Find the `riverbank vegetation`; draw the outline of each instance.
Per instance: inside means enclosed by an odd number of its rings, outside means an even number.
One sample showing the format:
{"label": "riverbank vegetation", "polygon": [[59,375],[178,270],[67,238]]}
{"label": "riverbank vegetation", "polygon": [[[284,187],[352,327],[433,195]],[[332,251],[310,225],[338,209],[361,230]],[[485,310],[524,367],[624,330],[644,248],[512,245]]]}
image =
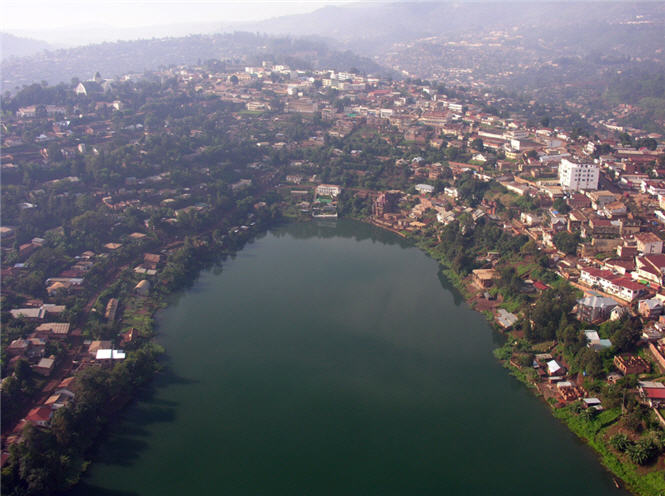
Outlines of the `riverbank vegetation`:
{"label": "riverbank vegetation", "polygon": [[[636,494],[651,496],[665,491],[665,480],[662,469],[665,450],[663,429],[654,412],[643,404],[635,392],[637,381],[635,376],[628,376],[610,384],[605,378],[614,369],[613,358],[617,353],[636,352],[642,322],[630,315],[595,326],[577,321],[573,309],[583,293],[556,274],[550,257],[540,251],[535,243],[524,236],[512,236],[487,217],[473,220],[469,214],[462,214],[438,231],[430,228],[403,233],[442,265],[443,273],[474,307],[477,303],[493,325],[505,334],[506,342],[493,353],[516,378],[529,387],[551,407],[554,415],[598,453],[603,464]],[[575,380],[574,385],[585,390],[585,395],[599,397],[604,409],[589,408],[581,401],[562,401],[555,386],[547,384],[537,372],[547,359],[536,361],[537,356],[555,357]],[[493,308],[502,308],[516,315],[518,320],[506,331],[496,324],[493,312],[486,310],[487,297],[494,299]],[[473,270],[490,267],[495,270],[496,276],[490,289],[482,290],[471,282]],[[580,330],[583,325],[597,332],[602,339],[609,339],[612,345],[603,351],[587,347],[587,338]],[[564,253],[578,237],[555,239]],[[659,379],[658,367],[652,366],[653,373],[641,375],[642,379]],[[489,188],[483,187],[479,199],[471,195],[464,201],[466,205],[483,200],[482,192]],[[526,280],[539,282],[545,287],[537,292],[533,290]]]}

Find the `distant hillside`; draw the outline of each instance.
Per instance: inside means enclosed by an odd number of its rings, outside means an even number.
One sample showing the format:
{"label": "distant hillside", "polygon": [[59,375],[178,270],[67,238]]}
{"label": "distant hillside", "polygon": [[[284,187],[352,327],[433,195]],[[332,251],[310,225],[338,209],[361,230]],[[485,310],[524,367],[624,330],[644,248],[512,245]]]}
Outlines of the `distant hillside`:
{"label": "distant hillside", "polygon": [[18,37],[8,33],[0,33],[0,59],[6,59],[12,57],[18,57],[29,56],[50,48],[49,44],[43,41],[27,38]]}
{"label": "distant hillside", "polygon": [[195,35],[178,38],[165,38],[104,43],[68,49],[45,52],[35,56],[3,60],[1,67],[3,76],[2,91],[11,90],[18,86],[44,80],[53,85],[63,82],[69,83],[74,76],[85,80],[98,71],[106,77],[112,77],[122,74],[156,69],[161,66],[192,64],[211,59],[243,61],[247,63],[258,63],[265,58],[301,69],[331,68],[341,70],[348,70],[353,67],[363,72],[384,75],[393,73],[368,58],[359,56],[347,50],[343,51],[330,49],[326,43],[321,40],[282,38],[238,32],[233,34]]}
{"label": "distant hillside", "polygon": [[251,25],[246,29],[273,34],[314,35],[333,38],[362,54],[379,55],[392,44],[435,36],[450,36],[465,33],[485,34],[494,30],[518,30],[535,32],[540,29],[555,30],[563,27],[576,26],[581,35],[586,28],[598,24],[628,22],[645,22],[644,17],[665,20],[665,2],[527,2],[405,2],[381,3],[377,2],[325,7],[309,14],[286,16]]}

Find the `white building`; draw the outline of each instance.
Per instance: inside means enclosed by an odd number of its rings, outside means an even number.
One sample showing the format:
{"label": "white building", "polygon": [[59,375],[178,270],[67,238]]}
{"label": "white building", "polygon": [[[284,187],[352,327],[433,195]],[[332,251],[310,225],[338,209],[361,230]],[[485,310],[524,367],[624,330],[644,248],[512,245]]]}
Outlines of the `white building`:
{"label": "white building", "polygon": [[336,185],[324,184],[320,184],[316,189],[316,193],[317,195],[337,197],[341,192],[341,188]]}
{"label": "white building", "polygon": [[424,184],[417,184],[415,187],[416,191],[421,194],[430,194],[434,192],[434,188],[432,185]]}
{"label": "white building", "polygon": [[559,179],[562,188],[573,191],[590,190],[597,190],[599,179],[599,167],[594,164],[585,164],[574,162],[566,158],[562,158],[558,171]]}

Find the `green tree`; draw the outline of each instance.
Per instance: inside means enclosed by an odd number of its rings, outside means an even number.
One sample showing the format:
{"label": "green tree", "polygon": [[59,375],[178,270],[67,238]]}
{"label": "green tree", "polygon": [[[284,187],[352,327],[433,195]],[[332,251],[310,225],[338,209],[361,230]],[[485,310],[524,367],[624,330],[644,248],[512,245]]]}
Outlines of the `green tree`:
{"label": "green tree", "polygon": [[553,208],[557,211],[562,214],[566,214],[570,212],[571,209],[564,199],[560,198],[557,198],[553,203]]}
{"label": "green tree", "polygon": [[566,231],[563,231],[558,233],[553,236],[553,241],[556,247],[561,251],[567,254],[572,255],[576,253],[578,244],[580,243],[580,237],[579,233],[570,233]]}
{"label": "green tree", "polygon": [[652,439],[647,437],[641,439],[627,448],[627,453],[632,462],[641,465],[645,465],[653,458],[657,451],[657,449]]}
{"label": "green tree", "polygon": [[613,449],[620,452],[624,452],[630,447],[631,443],[630,439],[623,433],[619,433],[615,435],[610,439],[610,444]]}
{"label": "green tree", "polygon": [[641,329],[639,321],[640,320],[627,317],[621,321],[621,326],[612,334],[610,339],[616,352],[625,352],[632,351],[635,347],[641,336]]}

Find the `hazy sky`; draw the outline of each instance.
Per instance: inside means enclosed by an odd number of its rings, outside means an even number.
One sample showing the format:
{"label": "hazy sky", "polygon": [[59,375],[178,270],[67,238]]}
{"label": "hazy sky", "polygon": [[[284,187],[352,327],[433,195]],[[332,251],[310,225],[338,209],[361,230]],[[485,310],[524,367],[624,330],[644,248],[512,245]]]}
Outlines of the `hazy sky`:
{"label": "hazy sky", "polygon": [[120,28],[181,23],[219,21],[223,22],[259,20],[284,15],[309,12],[326,5],[348,3],[352,0],[295,0],[291,1],[275,0],[250,1],[200,0],[186,1],[180,0],[1,0],[0,29],[8,32],[46,30],[67,27],[87,27],[93,25],[108,25]]}

